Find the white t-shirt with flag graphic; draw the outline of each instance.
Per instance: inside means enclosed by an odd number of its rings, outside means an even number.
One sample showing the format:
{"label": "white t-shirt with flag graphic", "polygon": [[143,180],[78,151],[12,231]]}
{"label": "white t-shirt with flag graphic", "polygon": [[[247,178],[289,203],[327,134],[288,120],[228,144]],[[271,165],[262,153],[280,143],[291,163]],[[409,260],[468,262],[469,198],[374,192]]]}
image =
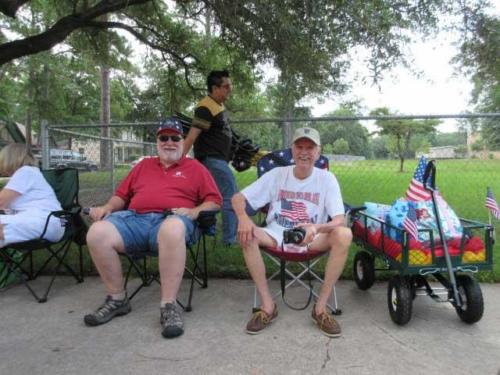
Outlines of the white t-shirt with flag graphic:
{"label": "white t-shirt with flag graphic", "polygon": [[293,228],[302,223],[326,223],[329,217],[345,214],[342,197],[339,185],[334,175],[328,171],[315,168],[310,176],[302,180],[296,178],[293,173],[294,165],[284,167],[277,167],[266,173],[256,181],[241,192],[252,208],[256,210],[263,207],[269,203],[269,208],[266,220],[267,226],[263,229],[281,245],[283,236],[283,230]]}

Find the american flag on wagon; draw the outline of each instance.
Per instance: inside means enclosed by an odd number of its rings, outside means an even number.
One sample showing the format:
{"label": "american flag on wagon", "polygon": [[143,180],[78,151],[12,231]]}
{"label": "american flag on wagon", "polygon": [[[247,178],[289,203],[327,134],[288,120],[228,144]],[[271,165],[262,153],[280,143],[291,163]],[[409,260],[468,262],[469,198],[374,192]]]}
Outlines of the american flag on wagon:
{"label": "american flag on wagon", "polygon": [[307,209],[306,205],[302,202],[290,201],[282,198],[281,203],[281,210],[280,215],[285,218],[289,219],[291,221],[295,222],[306,223],[310,221],[309,217],[307,213]]}
{"label": "american flag on wagon", "polygon": [[424,188],[423,179],[427,163],[426,159],[423,155],[420,159],[416,170],[406,193],[406,198],[411,201],[423,201],[431,199],[431,195],[429,191]]}
{"label": "american flag on wagon", "polygon": [[491,188],[487,186],[487,193],[485,203],[485,207],[490,210],[490,211],[495,218],[500,219],[500,210],[498,205],[496,201]]}
{"label": "american flag on wagon", "polygon": [[416,211],[411,202],[408,206],[408,210],[407,215],[403,222],[403,228],[412,236],[417,240],[418,240],[418,231],[417,222]]}

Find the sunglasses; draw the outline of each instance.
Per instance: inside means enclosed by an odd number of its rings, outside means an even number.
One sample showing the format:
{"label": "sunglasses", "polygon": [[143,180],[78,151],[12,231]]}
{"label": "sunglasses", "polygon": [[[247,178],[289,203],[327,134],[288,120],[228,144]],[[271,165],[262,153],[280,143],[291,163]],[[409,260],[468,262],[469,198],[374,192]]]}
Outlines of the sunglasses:
{"label": "sunglasses", "polygon": [[161,135],[157,137],[160,142],[166,142],[170,140],[173,142],[178,142],[182,140],[182,137],[178,135]]}

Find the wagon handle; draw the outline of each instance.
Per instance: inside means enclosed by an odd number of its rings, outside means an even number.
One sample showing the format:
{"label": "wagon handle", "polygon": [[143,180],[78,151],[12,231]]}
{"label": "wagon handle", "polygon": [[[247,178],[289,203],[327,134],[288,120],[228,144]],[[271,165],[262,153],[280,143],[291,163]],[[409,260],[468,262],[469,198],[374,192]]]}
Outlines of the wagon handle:
{"label": "wagon handle", "polygon": [[[423,183],[424,187],[428,190],[435,190],[435,186],[436,170],[434,162],[436,161],[432,160],[431,160],[427,163],[423,178]],[[430,180],[429,182],[427,181]]]}

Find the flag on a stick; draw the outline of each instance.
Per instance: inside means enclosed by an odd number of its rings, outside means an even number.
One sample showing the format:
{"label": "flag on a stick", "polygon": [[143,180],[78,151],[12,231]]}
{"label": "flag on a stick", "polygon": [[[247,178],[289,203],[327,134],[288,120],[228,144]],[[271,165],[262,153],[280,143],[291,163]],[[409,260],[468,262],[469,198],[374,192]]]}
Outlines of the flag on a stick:
{"label": "flag on a stick", "polygon": [[406,193],[407,199],[411,201],[423,201],[431,199],[431,195],[429,191],[425,189],[423,179],[427,163],[426,158],[423,156],[419,159],[419,163]]}
{"label": "flag on a stick", "polygon": [[417,220],[415,208],[414,209],[413,204],[409,203],[408,206],[408,212],[406,217],[403,222],[403,227],[409,234],[415,238],[415,240],[418,240],[418,233]]}
{"label": "flag on a stick", "polygon": [[500,219],[500,210],[498,205],[496,201],[491,188],[487,186],[487,193],[485,203],[485,207],[490,210],[491,213],[495,218]]}

